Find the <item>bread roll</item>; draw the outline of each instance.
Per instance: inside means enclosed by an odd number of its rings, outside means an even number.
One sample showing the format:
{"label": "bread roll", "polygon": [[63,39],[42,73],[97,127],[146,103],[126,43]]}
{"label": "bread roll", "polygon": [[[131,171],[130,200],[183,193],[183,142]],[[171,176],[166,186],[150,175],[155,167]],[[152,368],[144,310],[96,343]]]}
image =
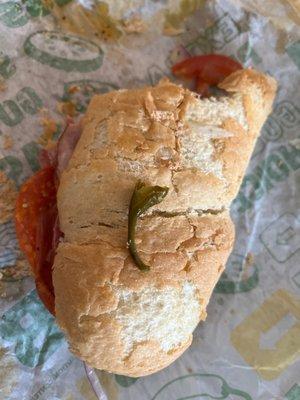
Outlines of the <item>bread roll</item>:
{"label": "bread roll", "polygon": [[[192,334],[198,323],[206,318],[206,308],[213,289],[224,268],[234,242],[234,228],[229,215],[229,205],[236,195],[258,134],[271,109],[276,89],[275,80],[253,70],[241,70],[228,77],[219,86],[227,92],[223,97],[201,99],[195,94],[164,79],[157,86],[134,90],[121,90],[93,97],[83,120],[83,132],[67,168],[62,174],[58,194],[58,207],[60,223],[65,238],[58,246],[53,273],[56,317],[69,342],[71,351],[90,365],[103,370],[134,377],[150,374],[167,366],[182,354],[192,342]],[[136,241],[140,257],[151,266],[150,271],[141,272],[133,261],[127,247],[127,228],[129,203],[138,179],[149,185],[167,186],[169,191],[165,199],[139,218],[136,233]]]}

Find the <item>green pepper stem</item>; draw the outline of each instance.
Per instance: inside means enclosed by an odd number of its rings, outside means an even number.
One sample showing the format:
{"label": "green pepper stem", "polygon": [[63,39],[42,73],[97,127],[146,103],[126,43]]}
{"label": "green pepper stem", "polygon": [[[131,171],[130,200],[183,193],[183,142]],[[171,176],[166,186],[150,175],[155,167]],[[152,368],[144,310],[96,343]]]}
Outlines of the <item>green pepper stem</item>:
{"label": "green pepper stem", "polygon": [[134,261],[138,268],[142,271],[149,271],[150,267],[143,262],[139,256],[135,241],[136,228],[138,217],[148,209],[154,205],[160,203],[167,194],[169,189],[167,187],[153,186],[147,186],[139,180],[136,185],[130,202],[128,220],[128,245],[129,251]]}

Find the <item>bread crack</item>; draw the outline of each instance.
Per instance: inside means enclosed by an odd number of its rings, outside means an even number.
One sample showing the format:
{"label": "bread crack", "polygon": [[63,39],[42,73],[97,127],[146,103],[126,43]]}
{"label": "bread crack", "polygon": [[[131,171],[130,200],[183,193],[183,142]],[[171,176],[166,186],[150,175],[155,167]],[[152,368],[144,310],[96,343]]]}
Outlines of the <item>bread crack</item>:
{"label": "bread crack", "polygon": [[207,210],[201,209],[192,209],[185,211],[167,211],[153,210],[152,212],[145,214],[145,216],[150,217],[154,217],[156,216],[166,218],[171,218],[179,216],[184,216],[188,217],[197,214],[198,216],[207,215],[217,215],[221,214],[226,210],[225,207],[223,207],[219,209],[205,209]]}

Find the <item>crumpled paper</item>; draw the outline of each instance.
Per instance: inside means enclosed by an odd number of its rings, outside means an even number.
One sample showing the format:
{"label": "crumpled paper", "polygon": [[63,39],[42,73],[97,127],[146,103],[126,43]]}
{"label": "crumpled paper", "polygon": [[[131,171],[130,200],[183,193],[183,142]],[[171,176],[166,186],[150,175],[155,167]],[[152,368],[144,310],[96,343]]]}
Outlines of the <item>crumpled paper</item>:
{"label": "crumpled paper", "polygon": [[300,4],[299,0],[266,0],[262,1],[258,0],[233,0],[234,3],[239,5],[251,12],[257,13],[264,16],[267,16],[277,27],[282,28],[289,32],[289,33],[294,32],[299,34],[300,28]]}
{"label": "crumpled paper", "polygon": [[[94,18],[86,36],[80,18],[90,18],[82,8],[70,15],[68,10],[75,5],[66,0],[54,0],[55,8],[49,10],[44,0],[1,0],[0,9],[0,169],[17,187],[39,167],[37,155],[41,146],[57,137],[63,126],[66,114],[81,116],[92,95],[119,88],[154,84],[163,76],[170,76],[170,66],[187,56],[211,52],[226,54],[237,59],[245,65],[270,73],[279,81],[279,88],[273,112],[263,128],[239,193],[232,206],[232,214],[237,230],[235,247],[228,261],[226,270],[216,287],[208,308],[208,319],[196,329],[193,344],[180,359],[164,370],[151,376],[135,379],[92,370],[70,354],[62,333],[37,297],[32,278],[8,272],[14,268],[19,256],[12,217],[0,218],[0,399],[53,400],[101,399],[118,400],[170,400],[197,399],[300,400],[299,368],[300,338],[300,198],[299,194],[300,180],[300,109],[299,105],[300,61],[300,39],[280,30],[265,17],[236,7],[230,0],[210,1],[185,0],[174,2],[173,7],[167,1],[132,2],[133,9],[127,11],[123,21],[116,10],[113,16],[104,2],[97,3],[96,15],[101,15],[99,24]],[[86,6],[91,8],[95,2],[91,1]]]}

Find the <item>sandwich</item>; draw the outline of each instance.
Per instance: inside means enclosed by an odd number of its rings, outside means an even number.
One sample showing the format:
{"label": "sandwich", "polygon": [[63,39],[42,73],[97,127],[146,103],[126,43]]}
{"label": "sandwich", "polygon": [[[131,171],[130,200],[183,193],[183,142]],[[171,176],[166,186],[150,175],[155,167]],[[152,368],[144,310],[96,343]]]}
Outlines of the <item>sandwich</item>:
{"label": "sandwich", "polygon": [[206,319],[206,309],[214,287],[223,271],[234,242],[234,227],[229,214],[229,207],[236,195],[260,130],[271,110],[277,85],[273,78],[251,69],[242,69],[230,74],[218,85],[221,93],[218,97],[203,97],[166,79],[161,80],[158,85],[134,90],[119,90],[93,97],[84,116],[78,124],[70,121],[55,147],[41,152],[42,169],[22,186],[17,202],[15,216],[17,233],[20,245],[31,264],[39,296],[64,332],[72,352],[93,367],[115,373],[135,377],[147,375],[165,368],[180,356],[191,344],[193,332],[200,321]]}

